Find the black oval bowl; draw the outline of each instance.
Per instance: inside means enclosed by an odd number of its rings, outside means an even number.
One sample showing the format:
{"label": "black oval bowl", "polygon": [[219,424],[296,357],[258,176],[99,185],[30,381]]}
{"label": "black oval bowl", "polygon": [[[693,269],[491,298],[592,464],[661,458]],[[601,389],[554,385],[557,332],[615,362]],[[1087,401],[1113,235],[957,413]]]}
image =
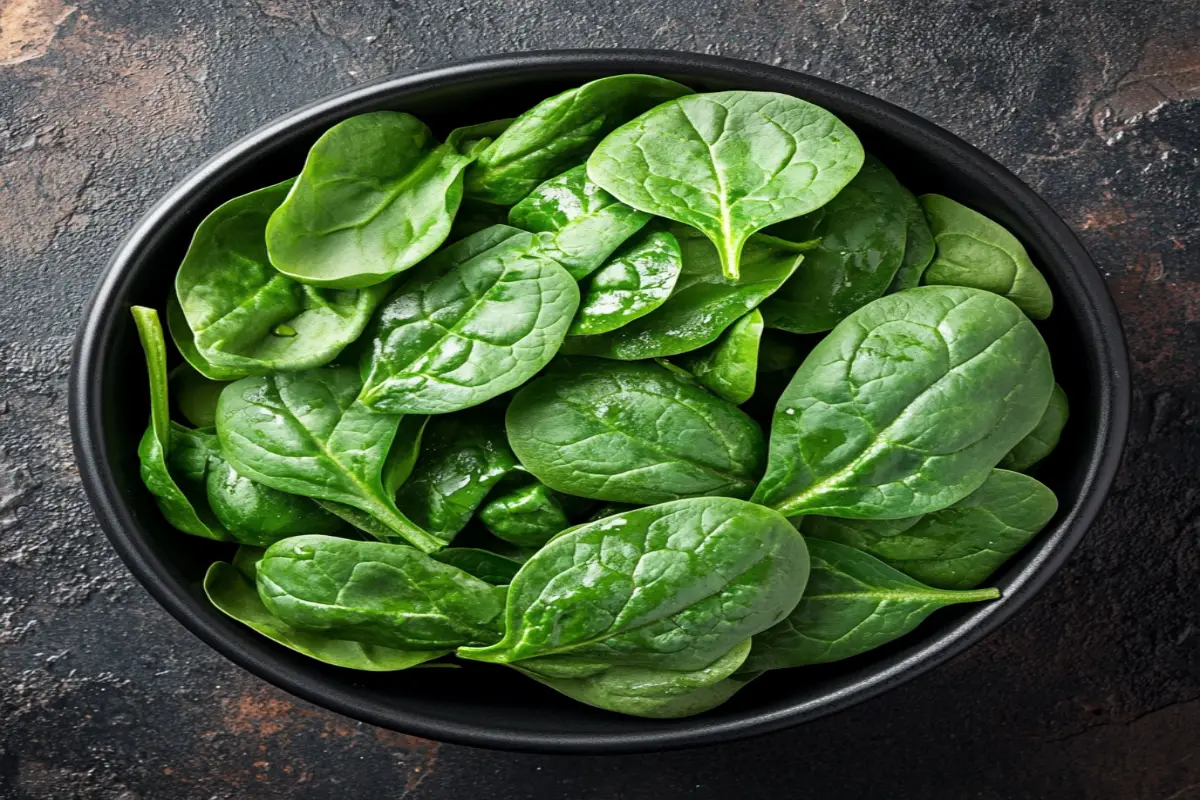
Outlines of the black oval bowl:
{"label": "black oval bowl", "polygon": [[[129,568],[164,607],[202,640],[250,672],[313,703],[383,727],[454,743],[539,752],[634,752],[712,744],[785,728],[861,702],[941,664],[997,628],[1035,594],[1061,566],[1091,524],[1112,482],[1126,435],[1130,389],[1127,356],[1117,315],[1100,275],[1073,233],[1037,195],[999,164],[953,135],[889,103],[820,79],[752,63],[686,53],[614,50],[545,52],[491,57],[393,78],[347,91],[271,122],[220,153],[179,184],[138,223],[109,264],[84,314],[75,347],[70,399],[75,451],[87,493],[108,536]],[[1039,472],[1060,497],[1060,511],[1052,524],[996,577],[1002,600],[940,611],[913,633],[890,645],[841,663],[768,674],[719,709],[686,720],[654,721],[621,716],[579,705],[509,670],[483,665],[379,675],[325,666],[273,643],[215,610],[202,594],[200,580],[211,561],[229,556],[232,548],[176,532],[166,524],[139,478],[136,446],[148,415],[143,359],[128,309],[133,303],[161,307],[198,221],[224,200],[297,174],[309,146],[326,128],[351,115],[381,109],[411,111],[443,135],[457,125],[516,115],[549,95],[597,77],[631,71],[674,78],[701,91],[740,89],[779,91],[808,100],[835,112],[914,192],[942,192],[1001,221],[1023,241],[1052,284],[1057,304],[1051,319],[1039,325],[1055,357],[1056,372],[1072,403],[1070,425],[1057,451]]]}

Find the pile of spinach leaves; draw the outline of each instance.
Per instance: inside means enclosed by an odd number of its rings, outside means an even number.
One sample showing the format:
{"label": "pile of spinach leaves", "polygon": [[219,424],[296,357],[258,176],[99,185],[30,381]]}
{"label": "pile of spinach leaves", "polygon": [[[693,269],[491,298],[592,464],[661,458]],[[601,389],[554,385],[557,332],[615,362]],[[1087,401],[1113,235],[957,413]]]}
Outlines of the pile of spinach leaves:
{"label": "pile of spinach leaves", "polygon": [[162,309],[179,358],[173,357],[156,309],[132,309],[149,371],[150,421],[138,447],[142,478],[171,527],[230,545],[229,561],[211,564],[203,587],[216,608],[283,646],[341,668],[392,672],[448,656],[506,666],[578,701],[616,712],[663,719],[701,713],[727,700],[763,671],[848,659],[900,637],[940,607],[998,597],[982,585],[1054,517],[1058,501],[1029,471],[1055,448],[1068,417],[1066,393],[1054,382],[1048,350],[1034,323],[1052,312],[1050,287],[1015,236],[990,219],[941,195],[915,196],[829,111],[785,94],[739,91],[702,94],[660,77],[618,74],[548,98],[520,116],[448,131],[443,140],[413,115],[390,110],[347,118],[320,136],[297,177],[226,201],[201,222]]}

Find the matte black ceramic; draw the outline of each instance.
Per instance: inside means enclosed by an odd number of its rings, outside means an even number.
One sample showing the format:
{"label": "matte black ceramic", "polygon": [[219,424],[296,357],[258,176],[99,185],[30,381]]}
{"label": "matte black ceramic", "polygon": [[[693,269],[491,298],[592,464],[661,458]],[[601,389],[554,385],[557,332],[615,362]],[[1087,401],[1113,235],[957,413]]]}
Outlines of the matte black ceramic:
{"label": "matte black ceramic", "polygon": [[[710,56],[655,51],[563,51],[491,57],[393,78],[344,92],[276,120],[223,151],[178,185],[139,222],[110,263],[84,314],[75,350],[71,390],[71,420],[80,471],[99,520],[122,559],[158,601],[199,638],[250,672],[309,701],[373,724],[443,741],[507,749],[550,752],[632,752],[719,743],[796,725],[865,700],[939,665],[987,635],[1025,604],[1060,567],[1092,522],[1114,477],[1126,433],[1130,391],[1127,356],[1118,319],[1100,274],[1071,231],[1039,197],[999,164],[951,134],[893,105],[827,81],[776,68]],[[140,481],[135,449],[148,415],[143,360],[128,309],[133,303],[161,307],[197,222],[222,201],[298,173],[308,147],[322,131],[350,115],[381,109],[411,111],[443,135],[457,125],[514,116],[549,95],[601,76],[634,71],[673,78],[700,90],[748,89],[785,92],[834,111],[914,192],[943,192],[1001,221],[1021,238],[1055,290],[1056,306],[1050,321],[1039,324],[1055,357],[1056,374],[1071,400],[1071,419],[1061,445],[1041,473],[1060,498],[1061,510],[1051,526],[997,576],[1002,600],[941,611],[904,639],[847,662],[767,674],[717,710],[687,720],[651,721],[605,713],[576,703],[498,666],[467,664],[463,669],[374,674],[327,667],[264,639],[209,606],[199,585],[207,565],[231,554],[231,547],[180,534],[167,526]]]}

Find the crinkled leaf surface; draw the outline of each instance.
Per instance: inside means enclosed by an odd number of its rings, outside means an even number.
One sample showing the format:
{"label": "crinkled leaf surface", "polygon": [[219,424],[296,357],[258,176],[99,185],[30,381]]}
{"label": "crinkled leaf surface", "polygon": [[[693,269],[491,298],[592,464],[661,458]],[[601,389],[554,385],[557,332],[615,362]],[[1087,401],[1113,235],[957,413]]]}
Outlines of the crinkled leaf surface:
{"label": "crinkled leaf surface", "polygon": [[668,231],[649,230],[637,235],[618,251],[583,284],[580,306],[568,331],[571,336],[586,336],[610,332],[646,315],[658,308],[670,298],[683,267],[679,243]]}
{"label": "crinkled leaf surface", "polygon": [[735,323],[715,343],[704,350],[684,357],[681,362],[700,384],[724,399],[736,405],[744,404],[754,393],[757,378],[759,346],[764,328],[763,318],[760,312],[756,309]]}
{"label": "crinkled leaf surface", "polygon": [[510,543],[524,547],[540,547],[570,524],[562,504],[545,485],[535,482],[503,494],[491,500],[479,510],[479,519],[492,534]]}

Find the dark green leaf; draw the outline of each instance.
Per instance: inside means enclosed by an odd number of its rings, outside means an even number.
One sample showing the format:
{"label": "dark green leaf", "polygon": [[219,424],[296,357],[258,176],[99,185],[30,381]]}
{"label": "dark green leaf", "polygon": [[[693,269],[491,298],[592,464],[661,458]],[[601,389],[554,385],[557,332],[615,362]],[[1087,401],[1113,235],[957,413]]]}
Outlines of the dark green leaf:
{"label": "dark green leaf", "polygon": [[550,488],[572,495],[610,501],[645,504],[701,495],[749,496],[762,469],[765,445],[759,426],[736,407],[698,387],[694,382],[652,363],[628,363],[568,358],[522,389],[511,402],[507,416],[508,440],[524,467]]}
{"label": "dark green leaf", "polygon": [[367,358],[363,402],[373,410],[408,414],[443,414],[475,406],[521,385],[549,362],[558,349],[579,303],[578,285],[557,262],[536,254],[532,235],[506,226],[493,226],[446,248],[424,263],[382,309],[372,331],[372,348]]}
{"label": "dark green leaf", "polygon": [[687,87],[669,80],[647,75],[617,75],[595,80],[547,99],[517,118],[479,157],[466,171],[466,197],[501,205],[514,205],[546,180],[584,161],[598,142],[613,129],[662,102],[692,92]]}
{"label": "dark green leaf", "polygon": [[809,566],[803,539],[784,518],[765,508],[730,498],[695,498],[644,508],[573,528],[551,541],[524,564],[508,590],[505,638],[491,647],[458,649],[463,658],[517,665],[524,660],[549,656],[592,664],[683,670],[704,669],[752,636],[783,619],[794,608],[804,588]]}
{"label": "dark green leaf", "polygon": [[997,293],[1011,300],[1033,319],[1046,319],[1052,311],[1053,297],[1045,278],[1033,264],[1021,242],[998,223],[944,196],[929,194],[919,198],[936,242],[936,256],[923,275],[924,284],[939,284],[971,287]]}
{"label": "dark green leaf", "polygon": [[522,562],[483,549],[451,547],[430,555],[433,559],[455,567],[490,584],[504,586],[510,584],[520,568]]}
{"label": "dark green leaf", "polygon": [[685,96],[662,104],[610,134],[588,158],[588,176],[620,200],[637,209],[700,229],[716,246],[725,276],[737,280],[741,250],[751,234],[776,222],[812,212],[831,200],[855,176],[863,162],[863,150],[853,132],[828,111],[797,98],[770,92],[731,91]]}
{"label": "dark green leaf", "polygon": [[1011,451],[1002,458],[999,465],[1006,469],[1017,471],[1025,471],[1046,457],[1056,448],[1069,416],[1069,409],[1067,397],[1059,385],[1055,384],[1048,404],[1039,423],[1027,436],[1015,445]]}
{"label": "dark green leaf", "polygon": [[812,567],[807,587],[800,602],[784,621],[763,633],[755,636],[751,652],[741,668],[745,673],[838,661],[867,651],[891,641],[911,631],[935,610],[954,604],[990,600],[1001,596],[996,589],[953,591],[930,588],[893,569],[872,556],[844,545],[811,538],[808,544]]}
{"label": "dark green leaf", "polygon": [[768,471],[753,498],[788,515],[811,514],[858,518],[893,518],[917,515],[947,507],[979,488],[999,459],[1038,424],[1053,386],[1048,349],[1035,328],[1013,303],[997,295],[965,287],[929,286],[882,297],[850,315],[809,354],[780,399],[773,418]]}
{"label": "dark green leaf", "polygon": [[921,206],[916,197],[904,189],[903,200],[906,222],[906,232],[904,254],[901,265],[888,289],[889,293],[905,290],[918,286],[925,271],[935,255],[935,245],[932,234]]}
{"label": "dark green leaf", "polygon": [[993,469],[988,478],[977,490],[951,506],[922,516],[890,520],[859,520],[812,516],[802,518],[801,530],[805,535],[838,542],[872,554],[892,567],[931,586],[944,589],[970,589],[979,586],[1047,524],[1057,509],[1057,501],[1052,491],[1032,478],[1008,470]]}
{"label": "dark green leaf", "polygon": [[545,485],[535,482],[507,493],[490,501],[480,510],[479,519],[489,531],[498,537],[513,544],[526,547],[540,547],[570,524],[562,504]]}
{"label": "dark green leaf", "polygon": [[438,144],[427,127],[409,114],[391,111],[378,111],[349,118],[326,131],[311,148],[302,172],[286,199],[270,217],[265,238],[271,261],[281,272],[307,284],[348,289],[374,286],[414,265],[433,252],[446,239],[462,195],[462,173],[475,156],[461,154],[454,143]]}
{"label": "dark green leaf", "polygon": [[168,292],[166,304],[166,318],[168,330],[177,349],[188,364],[200,374],[213,381],[228,382],[244,376],[244,370],[214,365],[201,355],[196,346],[194,335],[189,327],[174,289]]}
{"label": "dark green leaf", "polygon": [[207,500],[215,515],[240,543],[264,547],[286,537],[307,534],[334,534],[344,527],[343,521],[327,512],[307,497],[275,490],[241,475],[217,453],[208,470],[206,478],[206,492]]}
{"label": "dark green leaf", "polygon": [[850,313],[885,293],[902,263],[906,239],[905,196],[909,194],[879,161],[868,155],[860,172],[828,204],[811,214],[773,226],[768,232],[794,242],[816,242],[806,253],[803,265],[782,287],[763,303],[762,310],[767,325],[796,333],[810,333],[828,330]]}
{"label": "dark green leaf", "polygon": [[568,333],[574,336],[596,335],[617,329],[652,312],[669,299],[682,270],[682,257],[678,243],[673,235],[665,231],[648,230],[634,237],[585,282],[579,309]]}
{"label": "dark green leaf", "polygon": [[214,426],[216,406],[220,393],[228,382],[211,380],[202,374],[186,361],[171,371],[169,382],[170,393],[183,416],[189,423],[198,428],[209,428]]}
{"label": "dark green leaf", "polygon": [[711,346],[681,359],[682,366],[694,375],[699,383],[721,397],[736,405],[744,404],[755,392],[759,346],[764,327],[762,314],[756,309],[735,323]]}

